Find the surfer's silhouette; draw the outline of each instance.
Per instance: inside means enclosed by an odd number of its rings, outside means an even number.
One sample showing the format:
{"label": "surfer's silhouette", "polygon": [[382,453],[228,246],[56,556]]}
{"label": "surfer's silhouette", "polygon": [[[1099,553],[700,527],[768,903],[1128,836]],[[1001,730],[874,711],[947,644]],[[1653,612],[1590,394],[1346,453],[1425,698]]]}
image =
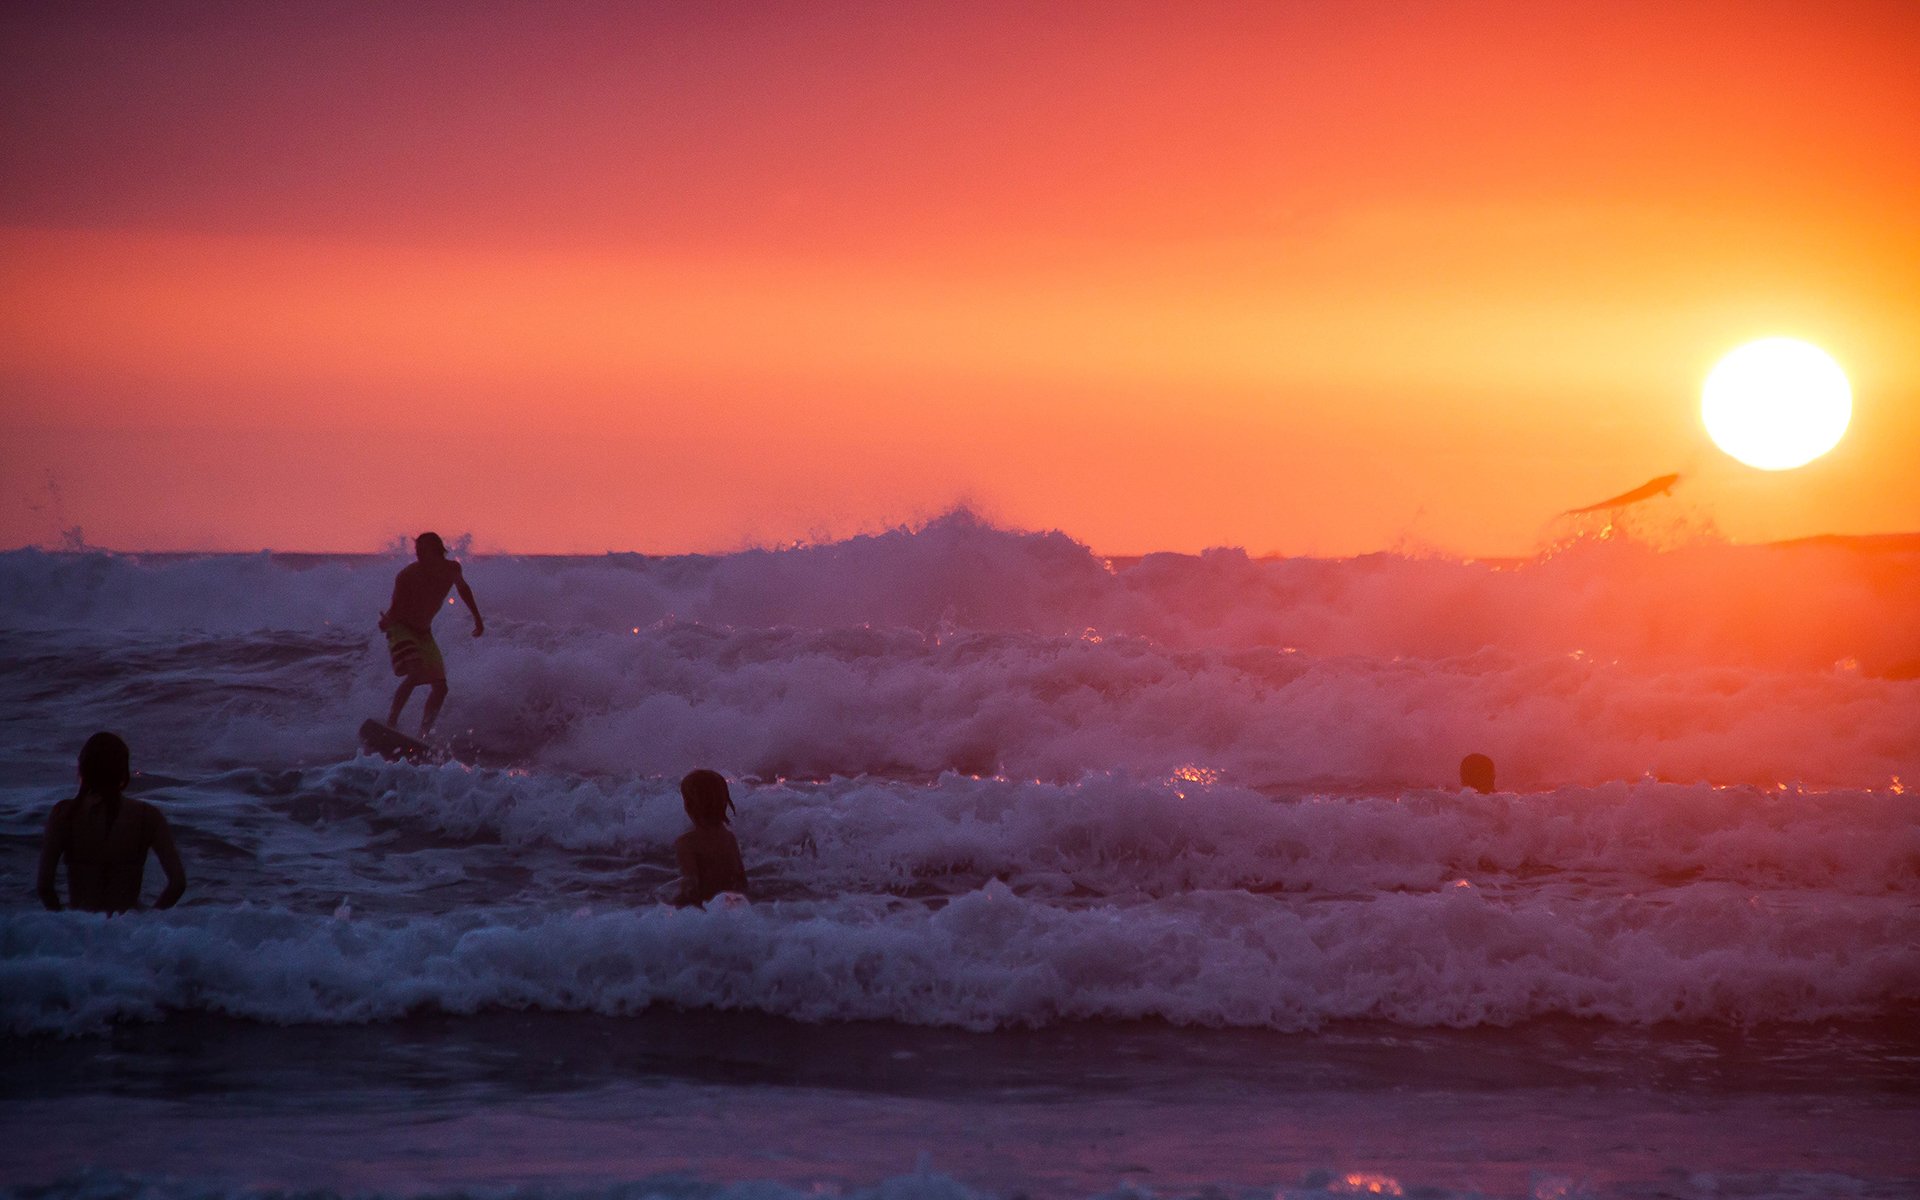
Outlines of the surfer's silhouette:
{"label": "surfer's silhouette", "polygon": [[678,907],[702,905],[724,892],[747,894],[747,882],[738,843],[729,826],[729,814],[734,808],[726,779],[715,771],[700,768],[687,774],[680,783],[685,811],[695,827],[675,841],[675,850],[682,877],[674,903]]}
{"label": "surfer's silhouette", "polygon": [[1472,752],[1461,760],[1459,771],[1461,785],[1483,794],[1495,791],[1495,765],[1488,755]]}
{"label": "surfer's silhouette", "polygon": [[124,740],[110,732],[98,732],[86,741],[78,757],[79,791],[73,798],[56,803],[47,821],[38,867],[37,892],[46,909],[59,912],[62,908],[56,885],[59,862],[67,861],[68,903],[77,910],[116,913],[139,908],[144,868],[149,850],[159,859],[168,881],[153,907],[170,909],[184,893],[187,878],[167,821],[155,805],[123,796],[131,780],[129,748]]}
{"label": "surfer's silhouette", "polygon": [[1592,504],[1564,511],[1561,516],[1578,515],[1621,508],[1661,495],[1668,495],[1681,478],[1680,474],[1668,474],[1656,478],[1626,492]]}
{"label": "surfer's silhouette", "polygon": [[431,623],[450,592],[455,589],[473,615],[473,637],[484,634],[484,624],[459,562],[448,558],[445,544],[436,532],[424,532],[415,539],[416,562],[398,572],[388,610],[380,616],[379,626],[387,638],[393,672],[402,679],[391,703],[387,724],[395,728],[414,689],[424,683],[430,687],[421,722],[421,737],[428,736],[448,693],[444,659],[431,634]]}

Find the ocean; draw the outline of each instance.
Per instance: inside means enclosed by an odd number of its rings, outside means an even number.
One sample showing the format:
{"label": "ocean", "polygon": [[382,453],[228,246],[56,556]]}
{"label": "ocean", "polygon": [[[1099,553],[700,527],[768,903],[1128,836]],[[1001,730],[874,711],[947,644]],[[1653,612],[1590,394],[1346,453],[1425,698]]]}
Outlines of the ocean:
{"label": "ocean", "polygon": [[[1008,531],[966,515],[836,542],[708,556],[463,557],[488,625],[477,640],[457,607],[437,623],[453,686],[439,729],[471,762],[396,765],[358,753],[357,725],[384,712],[393,681],[375,628],[399,555],[0,553],[0,1184],[13,1197],[453,1196],[934,1200],[1115,1196],[1884,1197],[1920,1194],[1920,539],[1824,539],[1767,547],[1586,538],[1521,561],[1388,553],[1344,560],[1254,558],[1235,550],[1108,560],[1064,534]],[[179,908],[113,918],[41,911],[32,877],[45,812],[71,790],[78,745],[101,727],[130,741],[138,795],[163,807],[191,878]],[[753,901],[671,909],[681,774],[702,766],[730,778]],[[1497,762],[1494,794],[1457,786],[1466,752]]]}

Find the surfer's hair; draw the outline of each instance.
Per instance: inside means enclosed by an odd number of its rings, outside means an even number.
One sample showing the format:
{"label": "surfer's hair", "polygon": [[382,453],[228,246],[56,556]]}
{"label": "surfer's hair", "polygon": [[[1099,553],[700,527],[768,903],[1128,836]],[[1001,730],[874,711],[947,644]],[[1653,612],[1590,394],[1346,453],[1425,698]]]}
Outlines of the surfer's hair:
{"label": "surfer's hair", "polygon": [[114,733],[102,731],[91,736],[82,747],[78,760],[80,787],[76,801],[90,792],[106,800],[115,810],[131,777],[129,748],[126,742]]}
{"label": "surfer's hair", "polygon": [[414,541],[416,558],[424,558],[430,550],[436,552],[441,557],[445,557],[447,549],[441,536],[435,532],[427,531],[417,536]]}
{"label": "surfer's hair", "polygon": [[735,809],[726,778],[711,769],[696,769],[683,777],[680,784],[685,810],[692,821],[699,827],[712,827],[730,824],[729,814]]}

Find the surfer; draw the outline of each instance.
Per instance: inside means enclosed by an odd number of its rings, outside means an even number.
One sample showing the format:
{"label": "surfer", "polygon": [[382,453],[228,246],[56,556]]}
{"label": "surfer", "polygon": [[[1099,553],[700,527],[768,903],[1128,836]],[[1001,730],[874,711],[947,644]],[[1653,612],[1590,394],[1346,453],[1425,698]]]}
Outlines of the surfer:
{"label": "surfer", "polygon": [[1626,492],[1589,505],[1564,511],[1560,516],[1572,516],[1604,511],[1609,512],[1660,496],[1671,495],[1673,488],[1682,480],[1678,473],[1660,476]]}
{"label": "surfer", "polygon": [[674,903],[676,907],[701,906],[723,892],[747,893],[747,881],[738,843],[731,830],[729,814],[735,809],[726,779],[714,770],[697,769],[687,774],[680,783],[684,806],[695,827],[675,841],[675,850],[682,877]]}
{"label": "surfer", "polygon": [[1495,789],[1495,765],[1489,756],[1479,753],[1471,753],[1462,759],[1459,769],[1460,781],[1462,785],[1483,794],[1492,793]]}
{"label": "surfer", "polygon": [[109,732],[98,732],[85,742],[78,759],[79,790],[74,798],[57,802],[48,818],[38,866],[37,893],[47,910],[62,910],[56,884],[60,859],[67,859],[68,905],[77,910],[113,913],[139,908],[144,866],[150,849],[159,859],[168,881],[153,907],[170,909],[184,893],[186,876],[167,821],[156,805],[123,796],[131,780],[129,748],[123,739]]}
{"label": "surfer", "polygon": [[424,532],[415,539],[416,562],[398,572],[389,606],[379,619],[379,628],[386,634],[393,673],[402,680],[394,695],[387,720],[388,727],[397,727],[402,711],[415,688],[424,683],[430,687],[421,723],[421,737],[428,736],[447,695],[444,659],[431,634],[431,623],[451,590],[455,590],[473,615],[473,637],[484,634],[484,623],[458,561],[448,559],[445,544],[436,532]]}

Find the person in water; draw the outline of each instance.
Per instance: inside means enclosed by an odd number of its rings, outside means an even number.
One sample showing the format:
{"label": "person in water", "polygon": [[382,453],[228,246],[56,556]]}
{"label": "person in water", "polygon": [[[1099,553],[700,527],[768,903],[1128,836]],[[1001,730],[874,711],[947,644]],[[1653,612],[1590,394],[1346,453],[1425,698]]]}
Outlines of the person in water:
{"label": "person in water", "polygon": [[386,725],[397,728],[401,714],[414,689],[424,683],[430,687],[421,722],[421,737],[428,736],[445,700],[447,687],[444,659],[431,634],[431,623],[450,592],[455,589],[473,616],[473,637],[484,634],[484,624],[459,562],[448,558],[445,544],[436,532],[424,532],[415,539],[416,562],[401,569],[396,578],[389,608],[380,616],[379,627],[386,635],[393,673],[401,679],[391,704]]}
{"label": "person in water", "polygon": [[1462,759],[1459,770],[1461,785],[1483,794],[1492,793],[1495,789],[1495,767],[1493,762],[1486,754],[1472,753]]}
{"label": "person in water", "polygon": [[153,907],[170,909],[184,893],[186,876],[167,821],[157,806],[123,796],[131,778],[129,748],[123,739],[109,732],[96,733],[85,742],[78,759],[79,790],[75,797],[55,804],[46,826],[38,868],[37,892],[47,910],[62,910],[56,886],[59,862],[67,861],[68,905],[77,910],[117,913],[139,908],[144,869],[149,850],[159,859],[168,881]]}
{"label": "person in water", "polygon": [[676,840],[675,849],[682,878],[674,903],[678,907],[702,905],[723,892],[747,893],[747,881],[738,843],[730,827],[730,813],[735,809],[726,779],[715,771],[700,768],[687,774],[680,783],[685,810],[695,827]]}

